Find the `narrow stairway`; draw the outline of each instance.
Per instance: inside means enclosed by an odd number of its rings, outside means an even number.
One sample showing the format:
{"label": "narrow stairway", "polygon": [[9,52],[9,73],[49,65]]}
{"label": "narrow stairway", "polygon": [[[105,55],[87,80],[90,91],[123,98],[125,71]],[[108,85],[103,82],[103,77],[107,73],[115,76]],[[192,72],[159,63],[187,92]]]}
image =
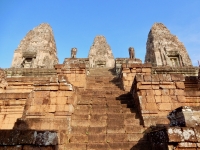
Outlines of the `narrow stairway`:
{"label": "narrow stairway", "polygon": [[124,91],[119,88],[120,82],[114,74],[110,69],[105,69],[100,68],[96,69],[90,70],[90,75],[87,76],[87,81],[86,90],[81,93],[80,98],[78,98],[78,103],[72,116],[72,128],[71,133],[69,136],[69,143],[66,147],[67,149],[76,150],[107,150],[105,149],[114,150],[131,150],[129,149],[137,150],[142,149],[138,141],[143,144],[145,144],[145,140],[143,137],[143,133],[145,129],[140,124],[140,120],[137,116],[134,107],[132,98],[130,94]]}

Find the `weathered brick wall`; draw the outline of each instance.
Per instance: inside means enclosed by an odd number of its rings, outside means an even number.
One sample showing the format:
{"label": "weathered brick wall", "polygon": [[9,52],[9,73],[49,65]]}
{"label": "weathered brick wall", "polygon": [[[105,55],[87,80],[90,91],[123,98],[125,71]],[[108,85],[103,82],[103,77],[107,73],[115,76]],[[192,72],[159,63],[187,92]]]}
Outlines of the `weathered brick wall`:
{"label": "weathered brick wall", "polygon": [[[74,110],[74,106],[76,105],[78,92],[77,88],[70,84],[66,75],[59,74],[51,77],[13,77],[7,78],[8,82],[8,87],[4,91],[0,93],[0,105],[1,109],[0,116],[0,129],[21,130],[56,130],[58,135],[58,142],[57,149],[63,145],[68,139],[67,135],[71,132],[71,115]],[[17,144],[19,149],[31,149],[39,147],[34,144],[30,145],[22,144],[23,145]],[[39,146],[44,149],[55,149],[55,146],[43,146]],[[12,147],[7,145],[0,147],[5,149],[12,148],[16,148],[15,143]]]}
{"label": "weathered brick wall", "polygon": [[41,130],[55,130],[68,129],[68,131],[70,127],[69,125],[70,117],[74,110],[74,106],[76,105],[77,100],[76,89],[70,84],[69,84],[65,75],[58,75],[58,77],[53,80],[49,83],[45,82],[37,83],[34,88],[34,89],[30,94],[26,101],[25,108],[23,114],[22,120],[25,122],[21,125],[19,120],[15,127],[20,129],[23,128],[25,123],[26,128],[30,129]]}
{"label": "weathered brick wall", "polygon": [[122,77],[122,86],[124,87],[122,87],[124,90],[129,92],[132,86],[132,84],[136,74],[150,75],[151,73],[151,66],[152,68],[151,64],[122,64],[121,79]]}
{"label": "weathered brick wall", "polygon": [[59,65],[55,65],[55,68],[57,72],[57,74],[64,75],[66,75],[67,78],[70,83],[77,87],[81,89],[84,89],[86,84],[86,68],[85,64],[72,64],[66,65],[68,66],[61,64],[57,64]]}
{"label": "weathered brick wall", "polygon": [[140,111],[144,121],[144,125],[147,126],[161,124],[169,124],[169,122],[166,116],[170,113],[169,112],[181,106],[200,106],[199,99],[200,95],[199,91],[185,91],[185,83],[184,85],[185,78],[183,75],[179,74],[155,74],[149,75],[137,74],[135,78],[133,86],[131,91],[134,97],[134,100],[137,106],[139,111]]}
{"label": "weathered brick wall", "polygon": [[12,129],[14,125],[14,124],[17,119],[18,118],[22,117],[23,109],[24,111],[24,106],[26,102],[26,99],[28,95],[27,93],[20,93],[22,94],[16,93],[0,93],[0,129]]}

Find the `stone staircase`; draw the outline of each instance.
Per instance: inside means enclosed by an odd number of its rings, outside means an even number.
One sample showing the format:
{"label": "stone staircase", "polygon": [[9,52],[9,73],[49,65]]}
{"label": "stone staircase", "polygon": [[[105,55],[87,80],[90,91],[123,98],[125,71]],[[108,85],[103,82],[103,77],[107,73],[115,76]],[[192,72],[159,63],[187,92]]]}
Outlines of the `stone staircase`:
{"label": "stone staircase", "polygon": [[145,129],[144,127],[140,125],[140,120],[135,110],[132,98],[130,94],[124,91],[119,88],[120,82],[114,74],[112,70],[113,69],[99,68],[90,70],[90,75],[87,76],[86,90],[81,92],[80,96],[78,98],[77,105],[75,108],[74,114],[72,115],[71,128],[71,132],[69,136],[69,143],[65,145],[67,150],[104,150],[108,149],[110,150],[114,149],[121,150],[145,150],[144,145],[148,149],[147,143],[143,133]]}

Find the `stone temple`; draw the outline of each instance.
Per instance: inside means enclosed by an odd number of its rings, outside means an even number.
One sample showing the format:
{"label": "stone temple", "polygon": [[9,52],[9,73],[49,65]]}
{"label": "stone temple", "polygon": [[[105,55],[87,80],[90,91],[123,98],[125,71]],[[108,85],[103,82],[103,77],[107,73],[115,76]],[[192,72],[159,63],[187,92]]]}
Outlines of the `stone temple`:
{"label": "stone temple", "polygon": [[30,31],[20,43],[14,54],[12,65],[10,68],[0,69],[0,149],[5,150],[31,150],[35,149],[48,150],[163,150],[200,150],[200,68],[192,66],[191,60],[184,45],[161,23],[155,23],[150,30],[147,41],[145,61],[143,64],[140,59],[136,58],[137,52],[132,46],[124,48],[124,52],[130,53],[130,58],[114,58],[111,48],[107,42],[105,37],[101,35],[96,36],[88,54],[88,58],[77,58],[78,48],[72,48],[71,58],[65,58],[62,64],[58,62],[56,46],[51,27],[47,24],[42,24]]}

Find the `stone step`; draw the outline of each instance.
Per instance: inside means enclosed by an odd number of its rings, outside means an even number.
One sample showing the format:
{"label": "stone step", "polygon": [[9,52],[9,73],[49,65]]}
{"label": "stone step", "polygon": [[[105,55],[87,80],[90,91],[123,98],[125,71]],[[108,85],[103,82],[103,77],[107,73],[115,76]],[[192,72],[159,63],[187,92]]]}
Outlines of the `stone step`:
{"label": "stone step", "polygon": [[[106,113],[102,114],[103,113],[94,113],[92,114],[78,114],[72,115],[72,120],[71,125],[75,127],[107,127],[105,126],[113,127],[131,126],[139,126],[140,124],[140,120],[133,117],[129,118],[126,118],[126,116],[121,116],[119,115],[118,117],[114,118],[109,117],[109,113],[107,116]],[[115,116],[116,114],[114,115],[112,112],[112,116]]]}
{"label": "stone step", "polygon": [[119,79],[114,77],[115,78],[111,77],[113,78],[99,79],[91,78],[87,78],[86,84],[87,83],[116,83],[114,84],[118,83],[121,83],[121,79],[120,81]]}
{"label": "stone step", "polygon": [[104,91],[108,91],[112,89],[112,91],[116,91],[114,92],[119,91],[121,90],[121,88],[119,87],[113,86],[115,87],[109,86],[99,86],[101,87],[92,85],[88,87],[87,86],[86,84],[86,89],[91,90],[91,91],[94,90]]}
{"label": "stone step", "polygon": [[129,149],[134,150],[149,150],[150,146],[148,142],[146,141],[140,141],[139,143],[137,142],[113,142],[97,143],[69,143],[63,146],[63,149],[72,150],[108,150],[106,149],[111,150],[131,150]]}
{"label": "stone step", "polygon": [[86,84],[86,87],[89,91],[89,89],[92,90],[103,90],[107,91],[108,90],[109,91],[111,89],[117,91],[122,89],[119,87],[113,86],[115,87],[109,86],[99,86],[101,87],[92,85],[88,86]]}
{"label": "stone step", "polygon": [[117,88],[119,84],[118,85],[115,83],[102,83],[104,82],[100,83],[94,82],[92,83],[88,83],[86,84],[87,88],[91,86],[95,87],[93,86],[98,87],[98,86],[101,87],[116,87]]}
{"label": "stone step", "polygon": [[109,114],[113,112],[116,113],[120,113],[124,111],[124,113],[127,112],[131,111],[128,109],[130,108],[127,108],[128,110],[125,109],[120,106],[121,107],[108,107],[104,105],[103,104],[100,108],[99,105],[96,105],[96,108],[94,105],[92,108],[88,109],[75,109],[74,114],[81,114],[85,115],[94,114]]}
{"label": "stone step", "polygon": [[28,97],[29,93],[0,93],[0,98],[1,100],[6,99],[26,99]]}
{"label": "stone step", "polygon": [[122,142],[132,142],[145,141],[147,140],[142,133],[115,133],[99,134],[91,134],[88,132],[85,133],[87,134],[70,134],[69,137],[69,142],[72,143],[105,143]]}
{"label": "stone step", "polygon": [[125,94],[129,94],[129,92],[122,90],[121,89],[117,91],[110,89],[109,91],[97,90],[90,89],[86,89],[79,94],[90,94],[91,93],[95,94],[102,93],[100,94],[110,93],[114,93],[120,95]]}
{"label": "stone step", "polygon": [[91,79],[87,78],[86,83],[102,83],[109,84],[114,83],[114,84],[122,82],[120,81],[122,80],[118,80],[114,78],[106,79],[108,78],[104,79]]}
{"label": "stone step", "polygon": [[71,134],[82,135],[83,133],[83,135],[87,134],[85,135],[92,134],[99,134],[116,133],[144,133],[147,128],[144,127],[140,125],[130,126],[126,126],[122,125],[124,126],[113,126],[97,127],[93,127],[87,126],[89,127],[72,126],[71,130]]}

